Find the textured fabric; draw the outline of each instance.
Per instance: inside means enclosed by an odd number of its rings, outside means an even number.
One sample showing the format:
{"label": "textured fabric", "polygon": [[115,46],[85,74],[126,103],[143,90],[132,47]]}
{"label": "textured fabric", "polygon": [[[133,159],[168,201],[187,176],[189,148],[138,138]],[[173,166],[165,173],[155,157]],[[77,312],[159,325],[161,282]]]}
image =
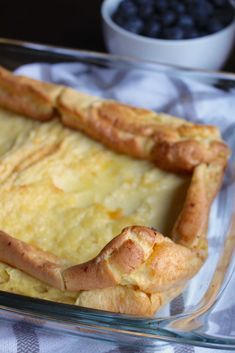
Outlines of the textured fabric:
{"label": "textured fabric", "polygon": [[[207,123],[217,124],[222,130],[224,136],[235,151],[235,118],[233,121],[233,113],[235,109],[235,96],[216,88],[216,81],[214,87],[196,81],[192,84],[188,79],[182,80],[176,77],[170,79],[164,74],[158,73],[156,77],[155,73],[143,75],[139,70],[133,70],[91,67],[77,63],[75,64],[58,64],[54,65],[44,64],[27,65],[18,69],[17,73],[48,81],[71,86],[82,91],[99,96],[119,100],[123,102],[146,107],[189,119],[199,123],[204,122],[207,115]],[[137,348],[138,344],[134,347],[124,347],[114,343],[107,343],[77,336],[59,334],[43,327],[43,322],[38,321],[40,327],[27,323],[26,319],[9,323],[1,318],[0,325],[0,353],[49,353],[53,352],[60,353],[114,353],[149,352],[144,347]],[[221,300],[220,310],[212,312],[209,323],[217,334],[224,335],[235,334],[235,305],[228,305],[234,298],[235,275],[231,283],[225,292]],[[156,347],[156,352],[173,353],[186,353],[213,352],[215,351],[197,347],[178,345],[168,345],[161,348]],[[176,315],[183,312],[185,304],[183,295],[172,301],[162,313],[168,315]],[[212,245],[219,241],[216,235]],[[216,223],[218,221],[215,215]]]}

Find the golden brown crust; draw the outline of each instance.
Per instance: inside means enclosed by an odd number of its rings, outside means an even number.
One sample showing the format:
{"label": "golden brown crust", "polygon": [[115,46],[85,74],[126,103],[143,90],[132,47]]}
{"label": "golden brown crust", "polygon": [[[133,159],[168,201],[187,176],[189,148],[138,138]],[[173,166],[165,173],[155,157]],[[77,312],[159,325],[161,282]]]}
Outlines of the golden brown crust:
{"label": "golden brown crust", "polygon": [[220,188],[223,179],[225,166],[224,163],[219,160],[218,161],[208,165],[202,164],[195,168],[192,178],[192,180],[188,190],[184,206],[173,229],[172,236],[174,240],[188,248],[198,250],[201,256],[205,258],[207,251],[207,242],[206,237],[210,207],[213,200]]}
{"label": "golden brown crust", "polygon": [[72,290],[84,290],[109,287],[120,283],[123,275],[128,275],[141,265],[148,257],[151,252],[156,241],[156,232],[151,229],[146,227],[135,226],[125,228],[122,233],[109,242],[95,259],[83,264],[77,265],[67,269],[63,273],[64,280],[67,289]]}
{"label": "golden brown crust", "polygon": [[115,286],[117,287],[112,287],[81,292],[78,297],[76,304],[85,307],[114,312],[127,314],[132,315],[145,316],[151,316],[163,306],[168,302],[173,299],[183,291],[183,287],[178,287],[167,291],[162,293],[160,292],[152,294],[147,294],[141,290],[129,287],[123,286]]}
{"label": "golden brown crust", "polygon": [[217,141],[212,141],[209,145],[205,145],[197,141],[191,140],[186,140],[184,141],[180,141],[172,144],[167,142],[158,143],[154,147],[152,152],[154,161],[158,167],[169,171],[180,172],[192,172],[194,168],[202,163],[212,163],[218,159],[225,161],[228,157],[230,153],[228,148],[223,142]]}
{"label": "golden brown crust", "polygon": [[[230,153],[228,147],[221,141],[219,131],[213,126],[205,126],[188,123],[183,120],[156,113],[145,109],[136,108],[115,102],[104,101],[85,95],[83,95],[68,88],[63,90],[57,101],[57,107],[61,115],[61,119],[66,126],[74,128],[83,131],[93,138],[99,141],[118,152],[124,153],[134,157],[151,160],[159,167],[166,170],[177,172],[192,172],[194,167],[202,163],[210,163],[219,158],[226,160]],[[82,100],[83,106],[77,103]]]}
{"label": "golden brown crust", "polygon": [[0,259],[4,262],[20,269],[44,282],[49,283],[53,286],[62,290],[65,289],[63,279],[61,275],[61,266],[58,258],[52,254],[41,250],[33,246],[21,241],[14,238],[2,231],[0,231]]}
{"label": "golden brown crust", "polygon": [[212,126],[195,125],[180,119],[111,101],[107,101],[77,92],[69,88],[63,88],[12,75],[3,69],[0,69],[0,106],[22,113],[35,119],[44,120],[52,118],[56,108],[64,125],[82,131],[116,151],[139,158],[153,161],[158,167],[176,172],[188,172],[193,174],[191,184],[188,190],[184,206],[172,232],[173,241],[150,228],[142,226],[127,227],[103,249],[97,257],[88,262],[65,269],[60,260],[34,247],[0,232],[0,260],[17,267],[47,283],[58,288],[81,292],[77,301],[79,305],[131,314],[150,315],[182,289],[186,283],[201,267],[207,255],[207,246],[206,235],[210,205],[220,187],[224,171],[230,151],[221,139],[218,129]]}
{"label": "golden brown crust", "polygon": [[43,121],[52,119],[55,115],[55,102],[57,97],[63,88],[54,84],[44,83],[25,77],[18,76],[14,76],[8,71],[0,67],[0,106],[6,109],[8,109],[17,113],[23,114],[31,118]]}

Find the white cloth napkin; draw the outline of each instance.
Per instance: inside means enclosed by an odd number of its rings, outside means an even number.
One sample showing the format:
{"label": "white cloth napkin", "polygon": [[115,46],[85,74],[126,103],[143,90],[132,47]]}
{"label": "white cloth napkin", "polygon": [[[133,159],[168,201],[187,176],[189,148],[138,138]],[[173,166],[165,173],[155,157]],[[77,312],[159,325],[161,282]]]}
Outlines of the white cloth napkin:
{"label": "white cloth napkin", "polygon": [[[47,81],[70,86],[81,91],[102,97],[116,99],[123,102],[164,112],[188,119],[198,123],[204,122],[216,125],[221,129],[224,137],[235,152],[235,119],[233,115],[235,111],[235,91],[226,92],[216,87],[216,81],[214,86],[195,81],[193,83],[188,79],[183,80],[176,77],[169,77],[162,73],[150,73],[145,75],[136,69],[120,69],[96,67],[80,63],[72,64],[32,64],[18,68],[15,73]],[[25,320],[11,323],[0,320],[0,353],[73,353],[77,352],[96,353],[116,353],[145,352],[144,348],[123,347],[114,343],[107,343],[78,336],[66,335],[43,330],[29,324]],[[216,312],[214,325],[222,326],[216,330],[226,335],[226,328],[235,335],[235,323],[233,319],[235,315],[235,304],[234,297],[235,275],[226,291],[222,299],[223,304],[220,308],[221,317],[219,322]],[[215,352],[212,350],[190,346],[174,345],[170,345],[157,351],[167,353],[184,353]],[[175,300],[168,309],[172,313],[177,312],[177,305],[182,305],[179,300]],[[234,302],[234,306],[228,310],[228,303]]]}

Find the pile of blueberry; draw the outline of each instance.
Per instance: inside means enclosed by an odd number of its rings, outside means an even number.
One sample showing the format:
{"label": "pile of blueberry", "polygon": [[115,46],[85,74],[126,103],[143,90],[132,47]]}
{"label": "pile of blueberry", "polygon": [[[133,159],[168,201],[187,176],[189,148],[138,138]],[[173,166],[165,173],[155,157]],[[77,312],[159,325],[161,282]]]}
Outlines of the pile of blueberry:
{"label": "pile of blueberry", "polygon": [[229,0],[122,0],[112,17],[114,22],[121,27],[130,32],[152,38],[169,39],[177,40],[197,38],[214,33],[222,29],[232,22],[234,18],[234,9]]}

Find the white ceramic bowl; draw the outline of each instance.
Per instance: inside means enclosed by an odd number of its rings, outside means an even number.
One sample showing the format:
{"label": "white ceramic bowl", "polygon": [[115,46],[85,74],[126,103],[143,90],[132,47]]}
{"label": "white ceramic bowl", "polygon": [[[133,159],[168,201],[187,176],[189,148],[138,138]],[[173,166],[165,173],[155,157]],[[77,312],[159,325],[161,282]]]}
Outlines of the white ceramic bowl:
{"label": "white ceramic bowl", "polygon": [[179,66],[215,70],[220,69],[224,64],[228,57],[233,46],[235,35],[235,20],[231,24],[220,31],[200,38],[181,40],[174,40],[154,39],[134,34],[123,29],[114,23],[112,19],[112,15],[115,11],[117,7],[122,0],[104,0],[101,9],[103,24],[103,32],[106,45],[108,51],[114,54],[134,57],[146,60],[157,61],[161,63],[165,63]]}

